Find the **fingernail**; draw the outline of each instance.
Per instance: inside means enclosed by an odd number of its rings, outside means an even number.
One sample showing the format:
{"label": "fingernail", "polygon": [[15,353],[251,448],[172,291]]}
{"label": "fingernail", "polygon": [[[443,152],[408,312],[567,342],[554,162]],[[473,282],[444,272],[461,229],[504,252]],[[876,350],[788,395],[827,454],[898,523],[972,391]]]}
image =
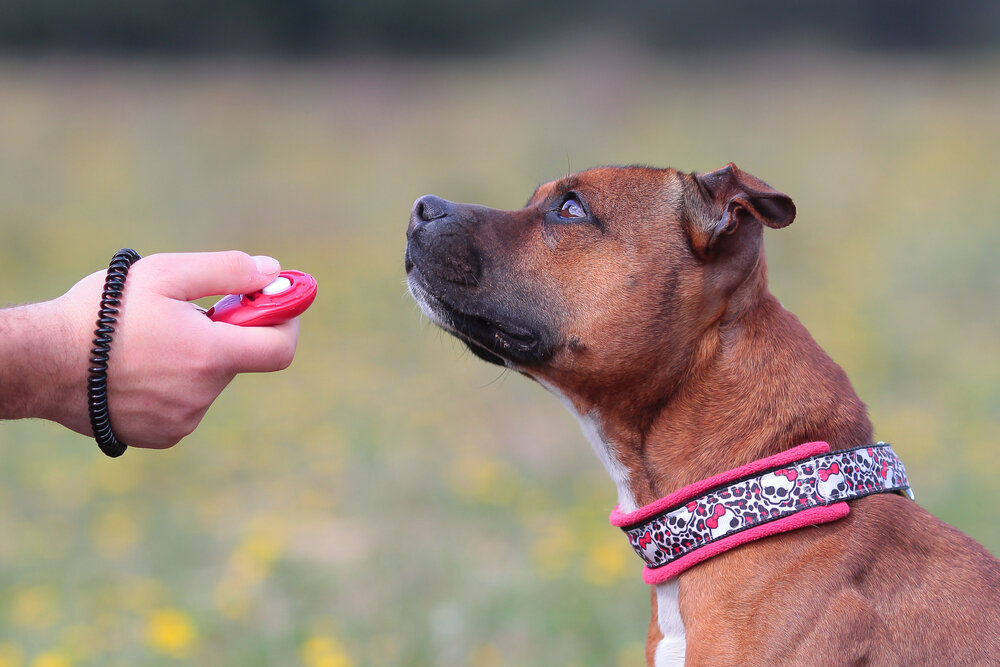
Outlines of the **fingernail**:
{"label": "fingernail", "polygon": [[254,256],[253,258],[258,271],[263,275],[270,275],[278,273],[280,270],[280,263],[274,258],[267,256]]}

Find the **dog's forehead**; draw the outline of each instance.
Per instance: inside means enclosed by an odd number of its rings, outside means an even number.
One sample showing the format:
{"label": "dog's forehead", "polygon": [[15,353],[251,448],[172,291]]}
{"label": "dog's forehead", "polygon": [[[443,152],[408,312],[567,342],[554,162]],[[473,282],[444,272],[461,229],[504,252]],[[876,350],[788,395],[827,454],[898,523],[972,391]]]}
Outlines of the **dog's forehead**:
{"label": "dog's forehead", "polygon": [[599,194],[626,195],[635,188],[642,186],[664,186],[677,175],[676,170],[632,165],[634,166],[614,166],[596,167],[539,185],[528,201],[528,206],[560,197],[571,191],[589,192]]}

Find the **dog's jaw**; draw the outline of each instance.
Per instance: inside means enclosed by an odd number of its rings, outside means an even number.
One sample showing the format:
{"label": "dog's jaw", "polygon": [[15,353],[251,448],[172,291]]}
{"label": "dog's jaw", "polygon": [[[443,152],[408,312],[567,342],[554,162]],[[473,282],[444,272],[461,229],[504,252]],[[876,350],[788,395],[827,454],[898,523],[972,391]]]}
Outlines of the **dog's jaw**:
{"label": "dog's jaw", "polygon": [[552,335],[541,327],[533,325],[530,318],[519,321],[500,311],[457,305],[449,294],[439,292],[414,263],[407,261],[408,285],[411,293],[421,309],[430,320],[465,343],[471,352],[485,361],[519,371],[544,363],[554,352],[555,346],[551,341]]}
{"label": "dog's jaw", "polygon": [[514,363],[487,349],[473,337],[464,332],[454,318],[453,311],[418,282],[415,278],[415,270],[411,270],[408,279],[409,290],[423,313],[427,316],[430,321],[453,335],[466,344],[470,351],[481,359],[490,363],[514,369],[518,368]]}
{"label": "dog's jaw", "polygon": [[453,325],[445,306],[416,280],[415,276],[412,272],[408,274],[407,283],[408,289],[421,310],[430,321],[454,335],[459,335]]}

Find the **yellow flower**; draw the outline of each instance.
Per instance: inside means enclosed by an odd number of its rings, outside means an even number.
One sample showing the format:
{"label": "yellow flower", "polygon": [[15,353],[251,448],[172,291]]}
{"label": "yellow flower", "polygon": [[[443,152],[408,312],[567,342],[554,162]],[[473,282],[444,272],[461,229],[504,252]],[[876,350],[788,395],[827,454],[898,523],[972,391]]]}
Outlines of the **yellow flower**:
{"label": "yellow flower", "polygon": [[158,652],[178,658],[186,656],[196,640],[196,630],[193,622],[189,616],[183,612],[173,609],[163,609],[153,613],[149,618],[147,625],[146,634],[147,643]]}
{"label": "yellow flower", "polygon": [[598,586],[609,586],[619,579],[626,573],[629,560],[629,553],[624,542],[614,541],[603,541],[590,547],[587,552],[584,567],[584,577],[588,583]]}
{"label": "yellow flower", "polygon": [[337,640],[329,636],[312,636],[304,642],[301,649],[301,659],[306,667],[352,667],[354,663]]}
{"label": "yellow flower", "polygon": [[31,667],[70,667],[72,663],[67,657],[55,651],[47,651],[40,654],[30,663]]}
{"label": "yellow flower", "polygon": [[287,540],[282,529],[265,517],[261,517],[244,542],[232,553],[223,576],[215,587],[214,596],[215,605],[221,614],[228,618],[236,619],[243,617],[250,611],[257,589],[267,577],[274,563],[281,555]]}
{"label": "yellow flower", "polygon": [[31,628],[47,628],[53,625],[58,618],[59,613],[57,595],[55,591],[48,587],[37,586],[23,589],[15,593],[11,611],[11,621],[16,626]]}
{"label": "yellow flower", "polygon": [[241,548],[247,557],[262,568],[267,569],[280,555],[284,545],[284,540],[279,536],[270,532],[261,531],[248,536]]}

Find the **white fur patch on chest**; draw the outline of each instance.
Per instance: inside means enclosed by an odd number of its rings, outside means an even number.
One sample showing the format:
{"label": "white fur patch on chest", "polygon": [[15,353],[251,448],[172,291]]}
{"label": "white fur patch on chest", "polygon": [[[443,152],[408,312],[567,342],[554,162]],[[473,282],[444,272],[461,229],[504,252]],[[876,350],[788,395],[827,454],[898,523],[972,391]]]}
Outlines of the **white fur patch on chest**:
{"label": "white fur patch on chest", "polygon": [[683,622],[681,618],[678,599],[678,583],[676,578],[656,586],[657,610],[657,622],[663,638],[657,644],[654,655],[654,667],[678,667],[683,666],[685,661],[686,637]]}

